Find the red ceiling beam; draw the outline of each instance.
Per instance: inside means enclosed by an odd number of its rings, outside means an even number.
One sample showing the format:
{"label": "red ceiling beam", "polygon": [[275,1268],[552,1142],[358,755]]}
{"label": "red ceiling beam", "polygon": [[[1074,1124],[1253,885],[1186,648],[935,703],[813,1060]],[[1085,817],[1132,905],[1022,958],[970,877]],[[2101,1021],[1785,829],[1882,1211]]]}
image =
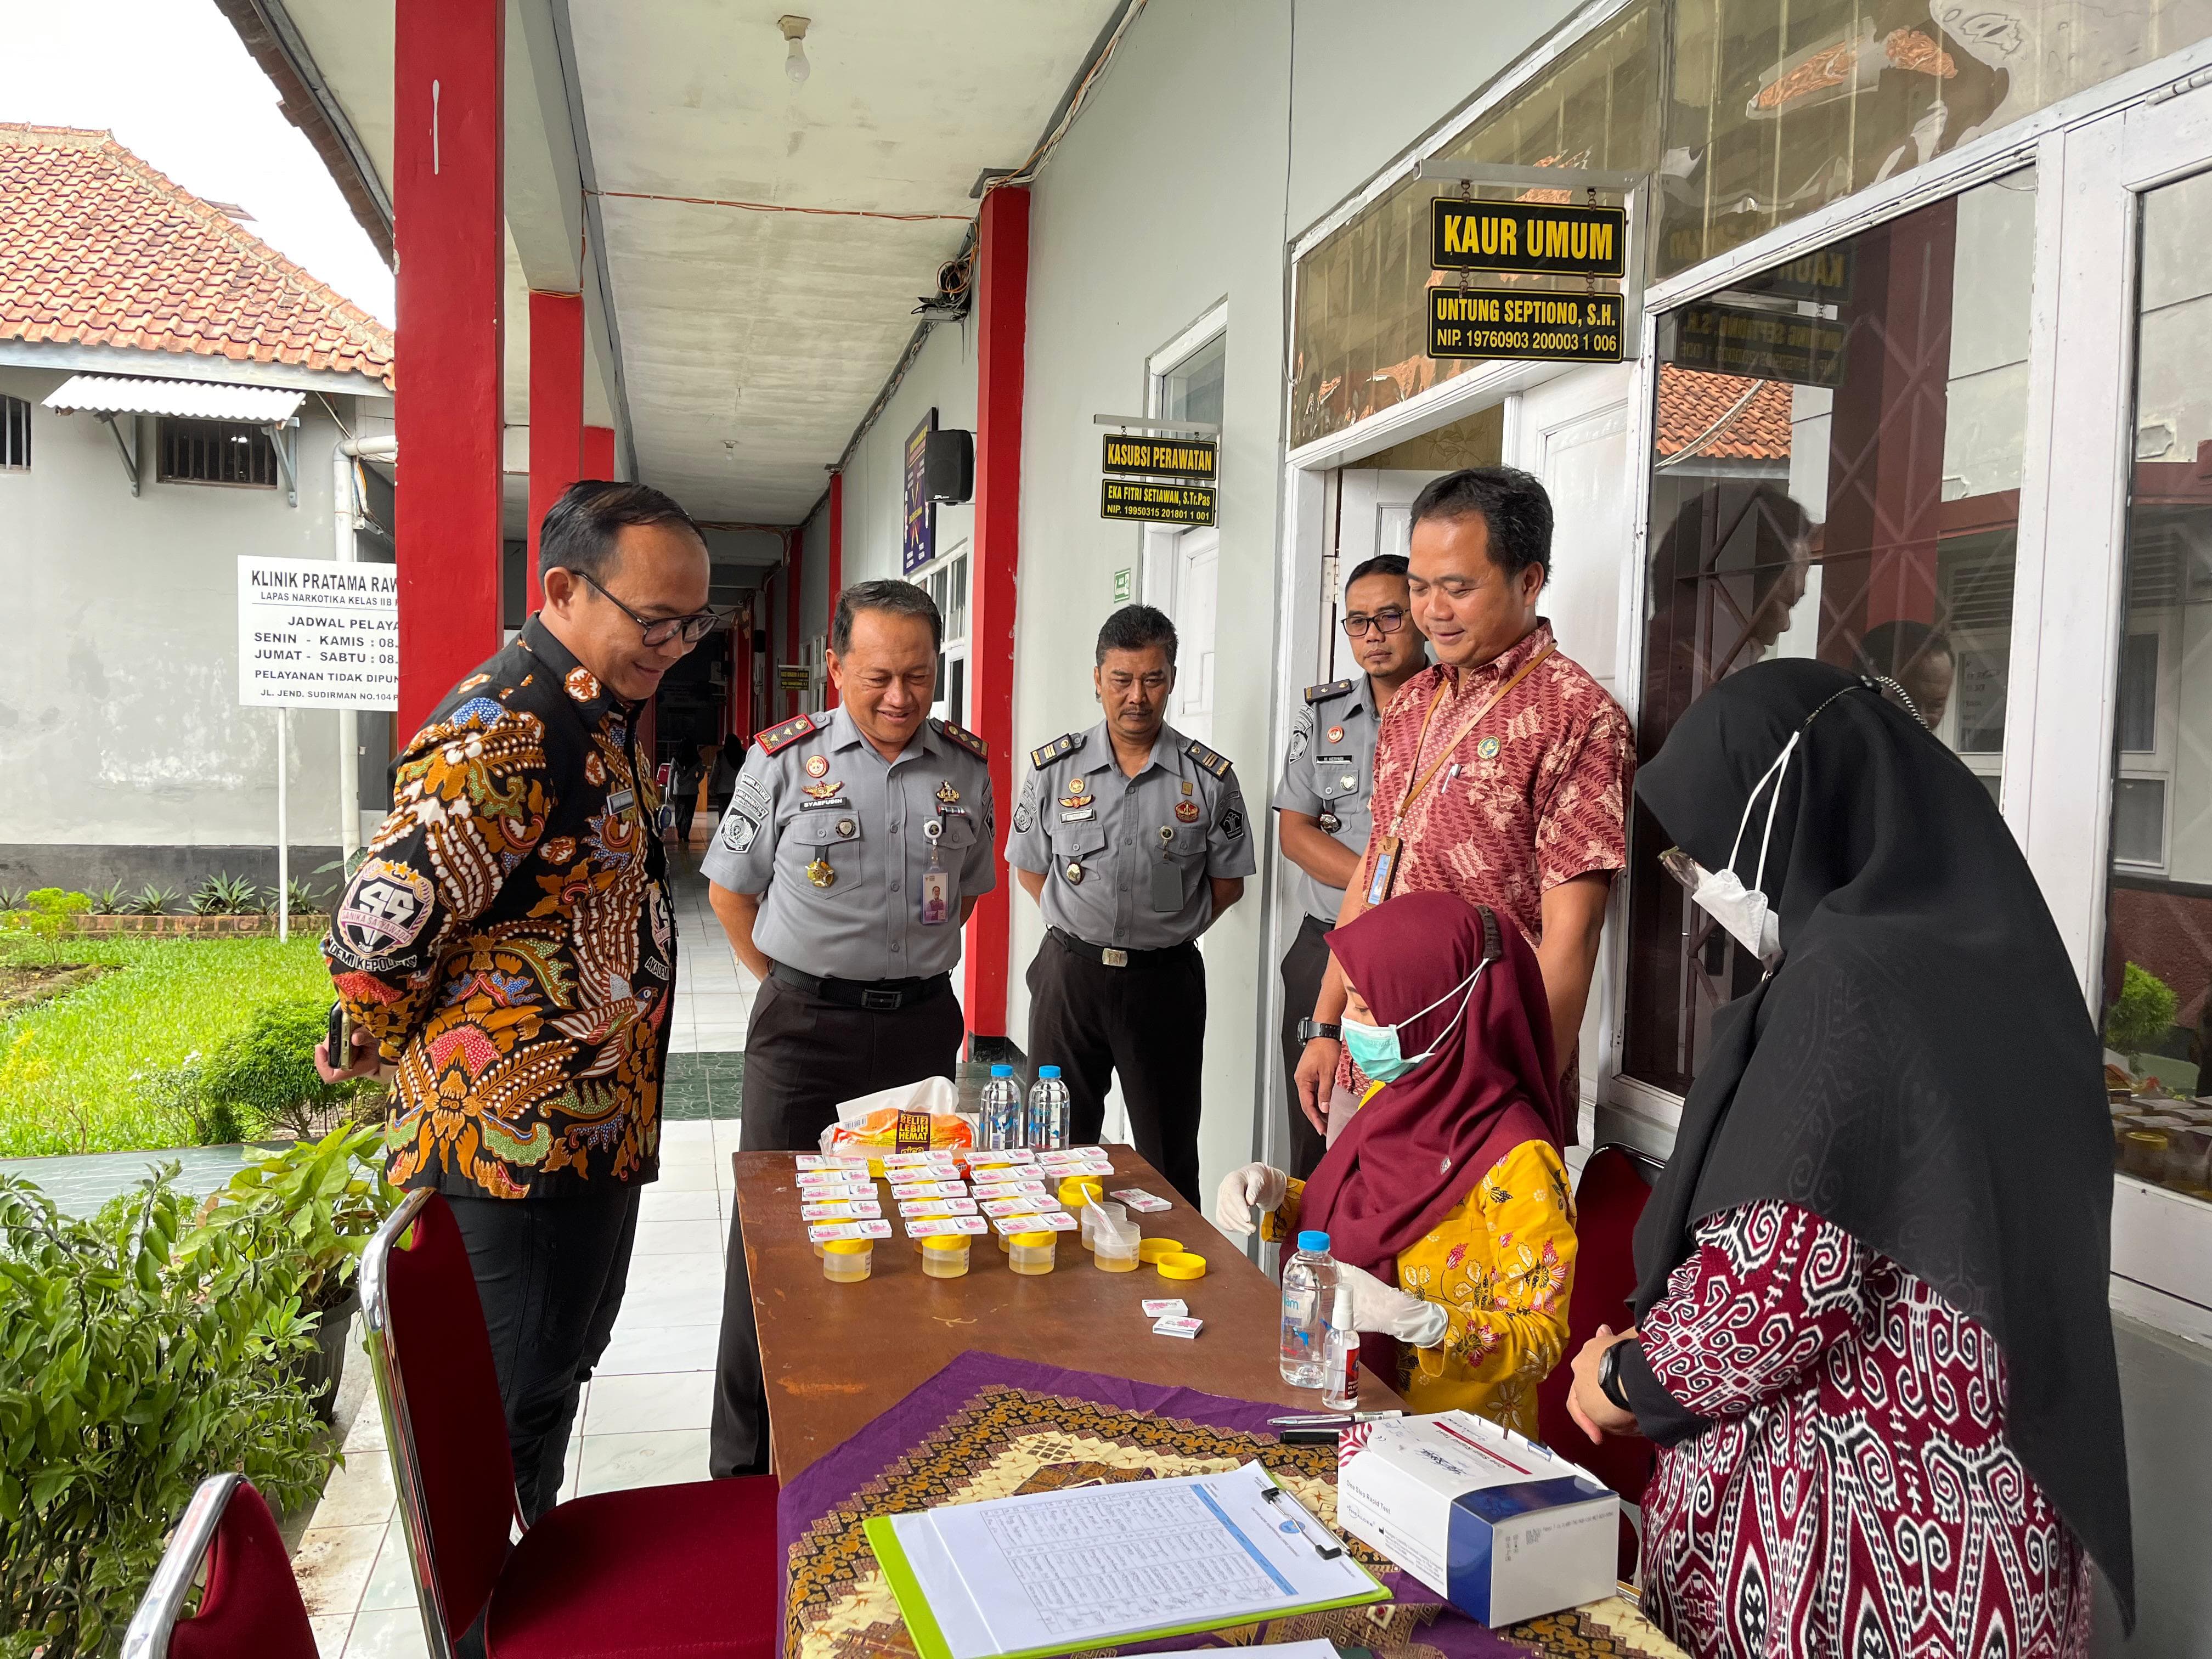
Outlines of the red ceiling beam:
{"label": "red ceiling beam", "polygon": [[[977,430],[969,665],[971,724],[990,745],[989,773],[998,811],[998,858],[1004,872],[1004,835],[1014,798],[1012,703],[1020,496],[1030,197],[1026,188],[1002,187],[988,191],[982,208],[976,270]],[[1006,1037],[1012,883],[1003,876],[1000,884],[982,898],[969,921],[964,954],[964,1011],[971,1036]]]}
{"label": "red ceiling beam", "polygon": [[583,429],[583,477],[600,480],[612,480],[616,475],[615,433],[612,428],[586,425]]}
{"label": "red ceiling beam", "polygon": [[[833,621],[836,601],[842,586],[842,534],[843,530],[842,471],[830,473],[828,498],[827,608]],[[825,684],[825,707],[836,707],[839,696],[834,684]],[[825,635],[830,623],[825,620]]]}
{"label": "red ceiling beam", "polygon": [[568,486],[582,477],[583,420],[583,305],[580,295],[534,292],[529,295],[529,476],[526,611],[534,613],[540,606],[542,593],[539,541],[544,517]]}
{"label": "red ceiling beam", "polygon": [[397,499],[399,681],[398,731],[410,735],[451,688],[501,646],[502,369],[504,0],[396,0],[393,164],[398,350],[395,423],[408,474]]}

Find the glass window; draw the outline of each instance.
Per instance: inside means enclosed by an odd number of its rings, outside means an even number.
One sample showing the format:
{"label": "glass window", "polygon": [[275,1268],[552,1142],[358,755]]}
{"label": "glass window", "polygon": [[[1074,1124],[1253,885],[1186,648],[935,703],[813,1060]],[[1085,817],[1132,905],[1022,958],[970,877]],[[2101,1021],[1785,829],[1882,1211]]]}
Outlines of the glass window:
{"label": "glass window", "polygon": [[160,480],[275,488],[278,478],[277,459],[267,428],[246,422],[163,417],[158,421]]}
{"label": "glass window", "polygon": [[2202,252],[2212,231],[2212,175],[2198,175],[2146,193],[2142,204],[2135,410],[2136,448],[2127,529],[2125,608],[2116,691],[2110,877],[2101,1006],[2113,1100],[2116,1163],[2124,1173],[2201,1198],[2212,1198],[2212,1109],[2199,1100],[2212,1080],[2201,1075],[2212,1048],[2212,267]]}
{"label": "glass window", "polygon": [[[1448,181],[1408,179],[1309,252],[1297,266],[1293,334],[1292,447],[1327,435],[1477,366],[1468,362],[1427,357],[1425,289],[1438,278],[1429,268],[1429,203],[1458,188]],[[1602,170],[1644,171],[1651,167],[1656,140],[1650,6],[1640,3],[1582,42],[1439,154],[1446,159],[1513,165],[1562,165]],[[1484,284],[1547,286],[1556,279],[1486,276]],[[1484,191],[1487,194],[1565,199],[1564,192]]]}
{"label": "glass window", "polygon": [[1223,416],[1226,338],[1225,332],[1215,337],[1160,378],[1158,418],[1189,421],[1219,426]]}
{"label": "glass window", "polygon": [[[1771,656],[1814,658],[1893,681],[1897,695],[1998,794],[2002,781],[2017,517],[2027,409],[2035,182],[2028,169],[1907,215],[1657,319],[1661,356],[1652,467],[1646,668],[1638,738],[1648,757],[1694,698],[1729,673]],[[1696,1071],[1711,1012],[1755,982],[1759,969],[1698,912],[1657,861],[1664,838],[1640,817],[1631,858],[1631,951],[1624,1060],[1628,1074],[1679,1093]]]}
{"label": "glass window", "polygon": [[1669,94],[1663,103],[1657,275],[1672,275],[1872,183],[1909,169],[2081,90],[2212,34],[2212,0],[1677,0],[1672,5]]}
{"label": "glass window", "polygon": [[31,406],[27,400],[9,396],[0,396],[0,470],[25,470],[30,466]]}

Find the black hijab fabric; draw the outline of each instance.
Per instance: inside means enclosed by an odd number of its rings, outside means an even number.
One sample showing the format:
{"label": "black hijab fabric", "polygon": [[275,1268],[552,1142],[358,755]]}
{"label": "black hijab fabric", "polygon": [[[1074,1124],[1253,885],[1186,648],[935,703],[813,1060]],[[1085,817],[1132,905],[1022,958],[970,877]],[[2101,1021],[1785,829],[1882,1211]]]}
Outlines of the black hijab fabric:
{"label": "black hijab fabric", "polygon": [[[1753,665],[1723,681],[1690,707],[1637,779],[1637,793],[1678,846],[1711,872],[1725,866],[1748,793],[1796,730],[1805,729],[1785,776],[1763,885],[1778,917],[1784,957],[1777,972],[1715,1015],[1710,1049],[1686,1097],[1675,1147],[1636,1231],[1638,1318],[1662,1298],[1700,1219],[1758,1200],[1783,1200],[1815,1212],[1906,1268],[1990,1331],[2008,1361],[2007,1437],[2133,1616],[2131,1538],[2120,1401],[2108,1304],[2112,1154],[2100,1043],[2070,962],[2028,866],[1980,781],[1934,737],[1868,684],[1819,661],[1783,660]],[[1762,793],[1736,870],[1749,887],[1769,799]]]}

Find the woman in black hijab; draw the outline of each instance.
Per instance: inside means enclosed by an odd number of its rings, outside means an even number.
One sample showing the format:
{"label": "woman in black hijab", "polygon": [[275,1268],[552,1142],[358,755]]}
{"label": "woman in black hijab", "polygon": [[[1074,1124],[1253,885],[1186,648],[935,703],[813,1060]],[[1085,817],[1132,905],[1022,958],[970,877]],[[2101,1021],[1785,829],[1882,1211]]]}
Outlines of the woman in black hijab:
{"label": "woman in black hijab", "polygon": [[1770,969],[1758,986],[1717,1013],[1670,1160],[1637,1230],[1638,1330],[1595,1339],[1577,1359],[1573,1407],[1587,1430],[1646,1434],[1663,1449],[1644,1503],[1647,1610],[1696,1654],[2073,1655],[2087,1651],[2093,1559],[2133,1625],[2131,1549],[2120,1407],[2107,1299],[2112,1158],[2099,1043],[2077,978],[2027,864],[1978,780],[1874,684],[1814,661],[1775,661],[1728,678],[1691,707],[1638,779],[1638,794],[1679,847],[1668,860],[1705,908]]}

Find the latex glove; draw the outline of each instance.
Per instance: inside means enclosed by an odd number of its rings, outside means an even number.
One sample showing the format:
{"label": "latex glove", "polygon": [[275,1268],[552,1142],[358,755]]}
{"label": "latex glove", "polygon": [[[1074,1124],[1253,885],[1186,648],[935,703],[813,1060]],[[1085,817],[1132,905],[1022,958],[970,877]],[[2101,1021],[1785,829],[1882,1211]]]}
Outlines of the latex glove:
{"label": "latex glove", "polygon": [[1289,1177],[1285,1171],[1255,1161],[1229,1173],[1218,1189],[1214,1219],[1218,1228],[1233,1236],[1249,1236],[1255,1231],[1250,1213],[1255,1207],[1265,1212],[1275,1210],[1286,1196]]}
{"label": "latex glove", "polygon": [[1442,1340],[1449,1326],[1449,1314],[1443,1305],[1418,1297],[1389,1285],[1358,1267],[1340,1261],[1336,1264],[1339,1295],[1351,1293],[1353,1328],[1358,1331],[1385,1334],[1418,1348],[1432,1347]]}

